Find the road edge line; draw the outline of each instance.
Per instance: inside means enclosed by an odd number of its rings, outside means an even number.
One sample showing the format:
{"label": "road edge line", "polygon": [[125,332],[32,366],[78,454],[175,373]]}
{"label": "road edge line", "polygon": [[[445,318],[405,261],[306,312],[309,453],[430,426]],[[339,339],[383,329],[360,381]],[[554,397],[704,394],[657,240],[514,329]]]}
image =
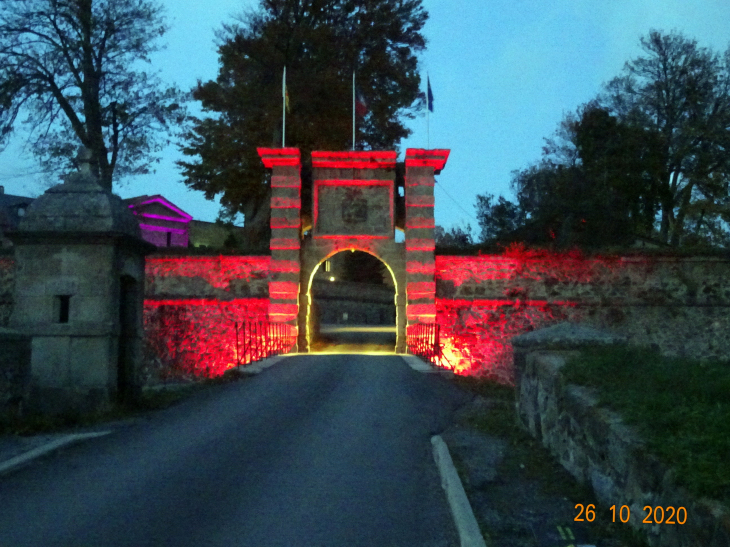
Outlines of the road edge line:
{"label": "road edge line", "polygon": [[103,431],[81,434],[70,434],[45,444],[0,463],[0,474],[6,473],[38,457],[42,456],[71,443],[87,439],[103,436],[112,432],[110,431]]}
{"label": "road edge line", "polygon": [[447,446],[441,436],[437,435],[431,438],[434,458],[440,473],[442,486],[446,493],[449,504],[460,539],[460,547],[487,547],[458,474],[455,468]]}

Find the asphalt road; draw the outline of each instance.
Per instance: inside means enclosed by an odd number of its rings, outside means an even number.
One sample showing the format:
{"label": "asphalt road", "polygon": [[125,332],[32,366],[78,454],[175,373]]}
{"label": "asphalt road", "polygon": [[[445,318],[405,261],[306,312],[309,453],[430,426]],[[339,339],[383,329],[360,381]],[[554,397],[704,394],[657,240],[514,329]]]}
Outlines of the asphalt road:
{"label": "asphalt road", "polygon": [[452,413],[467,397],[438,375],[418,374],[396,356],[321,355],[288,357],[256,377],[206,391],[181,404],[115,430],[112,434],[64,449],[0,478],[0,547],[212,546],[299,547],[449,547],[458,545],[458,539],[432,455],[430,437],[448,426]]}

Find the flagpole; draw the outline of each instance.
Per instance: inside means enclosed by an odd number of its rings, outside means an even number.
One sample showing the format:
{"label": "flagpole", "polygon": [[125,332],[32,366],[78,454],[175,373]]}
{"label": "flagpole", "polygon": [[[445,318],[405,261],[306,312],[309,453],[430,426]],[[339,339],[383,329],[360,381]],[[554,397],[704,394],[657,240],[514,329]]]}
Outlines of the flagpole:
{"label": "flagpole", "polygon": [[430,84],[429,77],[427,71],[427,91],[426,95],[427,103],[427,149],[430,150],[430,115],[429,117],[430,110],[429,95],[428,91],[429,91],[428,87]]}
{"label": "flagpole", "polygon": [[352,117],[353,115],[352,122],[352,150],[355,151],[355,138],[356,110],[355,105],[356,107],[355,86],[355,72],[353,69],[352,92]]}
{"label": "flagpole", "polygon": [[282,148],[285,148],[285,128],[286,106],[286,67],[284,66],[282,82],[282,105],[283,109],[282,126]]}

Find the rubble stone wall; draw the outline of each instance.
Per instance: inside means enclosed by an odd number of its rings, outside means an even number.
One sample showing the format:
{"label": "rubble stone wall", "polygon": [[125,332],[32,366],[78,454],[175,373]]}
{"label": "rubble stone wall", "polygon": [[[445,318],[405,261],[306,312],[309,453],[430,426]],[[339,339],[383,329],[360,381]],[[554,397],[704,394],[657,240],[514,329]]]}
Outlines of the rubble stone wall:
{"label": "rubble stone wall", "polygon": [[[603,513],[612,505],[629,507],[630,517],[627,524],[641,533],[652,547],[683,546],[725,547],[730,544],[730,509],[713,500],[695,499],[673,482],[673,472],[648,451],[635,429],[626,425],[617,413],[598,406],[596,393],[589,388],[565,383],[560,372],[568,354],[550,351],[533,351],[518,354],[517,406],[521,424],[554,455],[559,462],[581,483],[592,487]],[[670,507],[677,509],[673,523],[649,524],[642,521],[647,515],[646,506],[665,508],[664,516],[671,517]]]}
{"label": "rubble stone wall", "polygon": [[574,254],[538,253],[519,250],[503,255],[470,257],[436,256],[437,321],[441,326],[441,338],[446,357],[457,370],[464,373],[490,376],[501,382],[514,383],[511,341],[514,336],[563,321],[577,322],[626,336],[630,344],[656,347],[665,355],[705,359],[730,359],[730,338],[726,334],[730,328],[730,260],[710,257],[675,258],[663,257],[584,257]]}

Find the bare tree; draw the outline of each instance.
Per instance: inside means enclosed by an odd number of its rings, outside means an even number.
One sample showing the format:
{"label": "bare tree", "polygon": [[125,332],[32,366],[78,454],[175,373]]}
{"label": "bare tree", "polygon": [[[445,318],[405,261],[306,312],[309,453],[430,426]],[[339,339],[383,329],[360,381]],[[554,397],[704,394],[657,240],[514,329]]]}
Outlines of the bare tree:
{"label": "bare tree", "polygon": [[1,0],[0,5],[0,146],[6,146],[19,115],[28,114],[24,122],[29,126],[33,153],[47,172],[58,172],[69,168],[79,144],[91,150],[99,181],[111,191],[113,181],[125,175],[147,173],[156,153],[160,151],[172,126],[185,120],[185,109],[180,105],[186,97],[176,87],[163,87],[157,73],[141,70],[150,62],[149,55],[162,48],[156,43],[166,30],[161,6],[149,0]]}
{"label": "bare tree", "polygon": [[[626,64],[623,74],[608,84],[604,101],[622,121],[641,127],[659,136],[664,169],[657,184],[660,190],[661,219],[660,237],[676,246],[685,232],[687,221],[700,214],[698,224],[719,213],[717,206],[727,201],[730,178],[730,49],[721,55],[699,46],[696,41],[675,33],[664,34],[658,31],[652,31],[640,41],[645,54]],[[729,219],[727,211],[723,208],[724,215]]]}

